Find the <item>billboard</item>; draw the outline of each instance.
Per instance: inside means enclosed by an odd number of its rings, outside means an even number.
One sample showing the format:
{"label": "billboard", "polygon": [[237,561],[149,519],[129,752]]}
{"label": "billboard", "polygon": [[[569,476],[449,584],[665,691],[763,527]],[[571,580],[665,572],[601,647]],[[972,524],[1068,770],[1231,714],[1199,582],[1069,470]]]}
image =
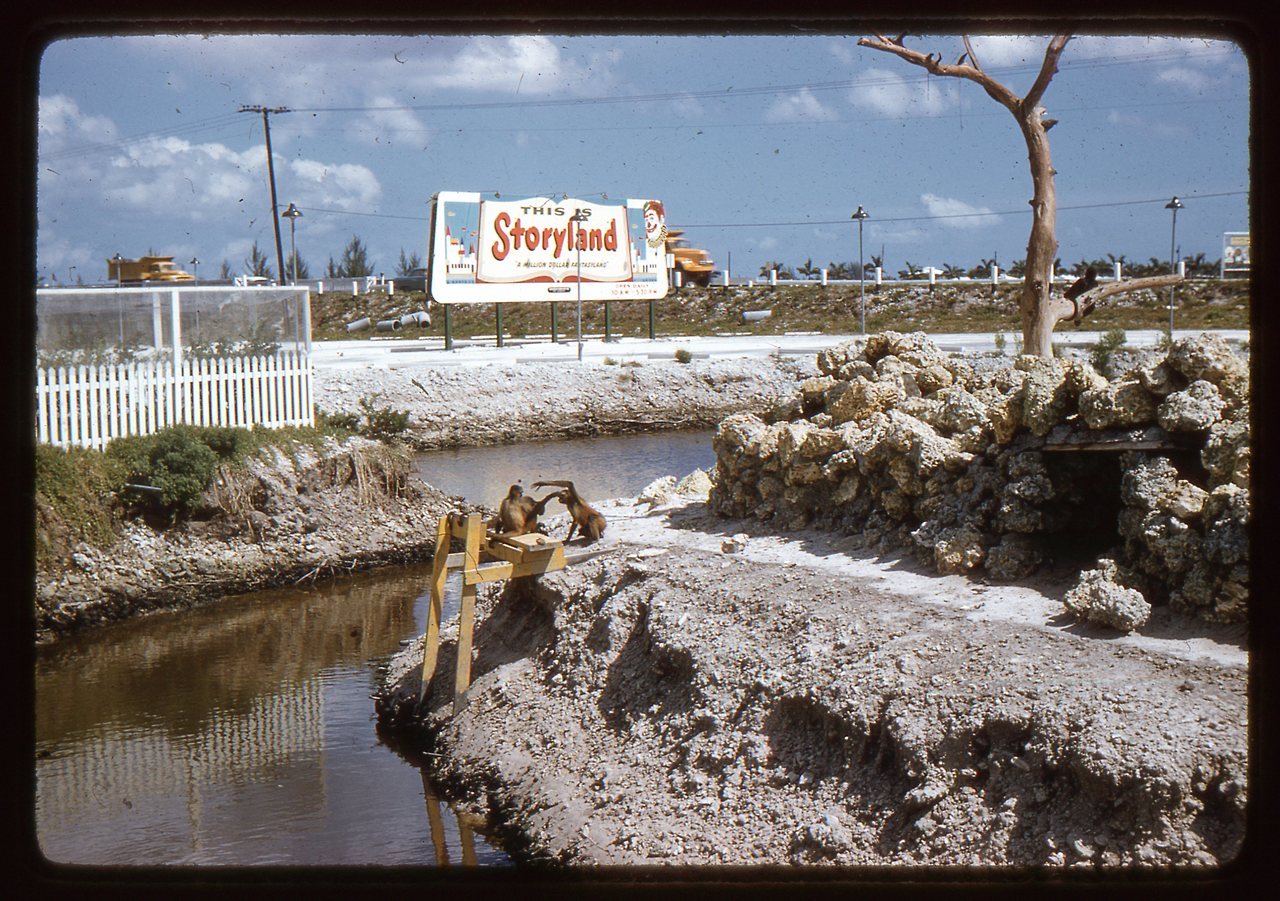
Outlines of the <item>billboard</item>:
{"label": "billboard", "polygon": [[614,203],[551,196],[514,199],[473,192],[440,192],[433,197],[431,220],[430,293],[439,303],[480,303],[578,300],[580,283],[582,301],[651,300],[664,297],[668,287],[665,245],[665,215],[661,202],[636,198]]}
{"label": "billboard", "polygon": [[1246,232],[1224,233],[1223,242],[1222,265],[1223,272],[1238,271],[1250,271],[1250,233]]}

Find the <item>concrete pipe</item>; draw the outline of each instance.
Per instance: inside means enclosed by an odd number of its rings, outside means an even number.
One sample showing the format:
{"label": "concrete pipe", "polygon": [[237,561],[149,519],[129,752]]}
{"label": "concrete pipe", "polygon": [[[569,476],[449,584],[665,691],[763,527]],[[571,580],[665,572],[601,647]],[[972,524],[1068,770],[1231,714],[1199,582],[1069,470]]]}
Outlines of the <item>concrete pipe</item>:
{"label": "concrete pipe", "polygon": [[375,328],[379,331],[397,331],[401,329],[401,320],[397,319],[390,319],[378,321]]}
{"label": "concrete pipe", "polygon": [[349,332],[354,332],[368,328],[372,323],[368,317],[365,317],[351,322],[346,325],[346,330]]}
{"label": "concrete pipe", "polygon": [[771,309],[751,311],[743,311],[743,318],[745,322],[758,322],[770,318],[772,313]]}
{"label": "concrete pipe", "polygon": [[416,325],[422,327],[429,327],[431,323],[430,315],[424,311],[416,311],[402,316],[399,320],[402,326]]}

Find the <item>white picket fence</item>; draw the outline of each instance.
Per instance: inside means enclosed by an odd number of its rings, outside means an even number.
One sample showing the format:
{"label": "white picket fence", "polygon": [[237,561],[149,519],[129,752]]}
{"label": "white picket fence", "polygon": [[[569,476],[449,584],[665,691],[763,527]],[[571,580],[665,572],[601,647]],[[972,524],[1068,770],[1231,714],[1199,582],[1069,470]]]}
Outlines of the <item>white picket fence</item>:
{"label": "white picket fence", "polygon": [[272,356],[187,359],[176,364],[171,360],[101,365],[78,365],[36,369],[36,425],[38,442],[66,447],[73,445],[101,449],[116,437],[150,434],[171,425],[182,423],[199,426],[276,427],[314,425],[311,360],[305,352],[285,351]]}

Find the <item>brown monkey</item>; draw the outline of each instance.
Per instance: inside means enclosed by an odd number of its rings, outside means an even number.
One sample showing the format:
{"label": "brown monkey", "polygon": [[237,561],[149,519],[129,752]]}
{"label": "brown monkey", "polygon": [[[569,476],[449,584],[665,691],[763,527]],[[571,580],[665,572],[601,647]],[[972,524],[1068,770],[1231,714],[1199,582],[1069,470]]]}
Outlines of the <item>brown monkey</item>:
{"label": "brown monkey", "polygon": [[1096,286],[1098,274],[1096,268],[1089,266],[1082,277],[1076,280],[1064,293],[1064,297],[1073,302],[1073,321],[1078,322],[1091,311],[1092,305],[1081,312],[1077,298]]}
{"label": "brown monkey", "polygon": [[602,514],[582,499],[571,481],[540,481],[534,483],[533,487],[554,486],[563,488],[564,490],[548,497],[557,497],[570,512],[572,523],[566,538],[566,542],[572,539],[575,529],[587,538],[589,543],[600,538],[606,527],[606,520]]}
{"label": "brown monkey", "polygon": [[519,483],[511,485],[508,494],[501,502],[498,515],[489,523],[489,527],[504,533],[525,534],[536,530],[538,516],[542,514],[547,503],[552,499],[558,497],[559,493],[549,494],[540,500],[536,500],[531,496],[525,495]]}

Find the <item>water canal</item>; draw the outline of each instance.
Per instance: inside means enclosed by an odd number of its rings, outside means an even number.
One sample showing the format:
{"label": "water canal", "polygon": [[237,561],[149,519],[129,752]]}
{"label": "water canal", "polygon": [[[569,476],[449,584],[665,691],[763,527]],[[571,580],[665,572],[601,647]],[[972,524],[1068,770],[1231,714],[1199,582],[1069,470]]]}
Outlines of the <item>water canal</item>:
{"label": "water canal", "polygon": [[[36,666],[36,833],[43,855],[57,863],[118,866],[510,865],[507,856],[476,833],[474,824],[439,801],[420,768],[378,737],[371,698],[379,666],[424,628],[430,566],[392,567],[312,585],[229,597],[193,610],[166,612],[68,637],[38,651]],[[433,484],[469,499],[495,504],[512,481],[569,478],[588,499],[633,495],[655,478],[713,465],[709,434],[702,432],[603,438],[436,452],[420,456],[417,469]],[[456,588],[446,596],[446,617],[456,610]]]}

